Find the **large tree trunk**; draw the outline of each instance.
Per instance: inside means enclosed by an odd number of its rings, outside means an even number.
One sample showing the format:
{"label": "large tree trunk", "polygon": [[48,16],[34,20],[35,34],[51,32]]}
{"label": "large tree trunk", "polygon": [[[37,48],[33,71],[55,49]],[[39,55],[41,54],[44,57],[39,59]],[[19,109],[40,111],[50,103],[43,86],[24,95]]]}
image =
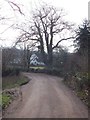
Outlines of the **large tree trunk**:
{"label": "large tree trunk", "polygon": [[52,67],[53,61],[53,51],[51,46],[49,46],[48,55],[48,66]]}
{"label": "large tree trunk", "polygon": [[43,62],[46,63],[46,59],[45,54],[43,41],[41,39],[40,46],[40,47],[42,59]]}
{"label": "large tree trunk", "polygon": [[27,71],[29,71],[30,65],[30,52],[28,48],[27,49]]}

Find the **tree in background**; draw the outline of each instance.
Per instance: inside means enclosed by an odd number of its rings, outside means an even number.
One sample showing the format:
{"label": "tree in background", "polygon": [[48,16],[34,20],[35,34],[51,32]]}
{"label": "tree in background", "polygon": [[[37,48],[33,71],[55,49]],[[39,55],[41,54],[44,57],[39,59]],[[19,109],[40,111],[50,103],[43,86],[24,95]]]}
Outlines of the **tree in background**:
{"label": "tree in background", "polygon": [[15,69],[22,69],[23,71],[23,50],[18,49],[14,48],[2,48],[2,74],[4,75],[8,73],[8,74],[15,71]]}
{"label": "tree in background", "polygon": [[89,21],[85,20],[82,25],[82,26],[79,27],[78,31],[76,31],[77,36],[75,41],[74,41],[76,44],[77,49],[78,53],[80,53],[82,55],[86,55],[88,51],[88,47],[89,49],[88,45],[90,38],[90,26],[88,25],[90,25]]}
{"label": "tree in background", "polygon": [[53,67],[54,67],[61,70],[63,73],[65,70],[65,62],[66,64],[68,57],[68,53],[69,55],[67,48],[66,48],[62,46],[58,46],[54,51],[53,56]]}
{"label": "tree in background", "polygon": [[81,65],[82,69],[82,70],[86,70],[87,72],[88,68],[88,54],[90,43],[89,45],[90,41],[89,42],[90,38],[90,26],[88,25],[90,25],[89,21],[86,20],[85,19],[83,23],[76,32],[77,36],[75,41],[74,41],[76,44],[76,50],[78,55],[80,59],[78,60],[80,65]]}
{"label": "tree in background", "polygon": [[[19,38],[20,38],[19,41],[22,40],[30,41],[31,39],[33,42],[37,42],[40,46],[40,50],[42,55],[43,62],[45,63],[45,61],[48,65],[52,66],[53,60],[53,50],[58,47],[59,43],[63,41],[64,40],[72,39],[73,38],[71,34],[71,36],[69,36],[65,33],[71,32],[70,31],[73,25],[69,24],[69,22],[65,21],[64,17],[65,15],[64,11],[61,9],[62,10],[58,10],[52,6],[44,5],[43,7],[42,5],[40,9],[36,9],[35,13],[34,11],[32,17],[32,23],[31,21],[28,25],[29,29],[27,32],[26,28],[24,31],[21,27],[22,33]],[[47,52],[47,58],[46,60],[45,53],[46,52]],[[30,27],[29,25],[30,23]],[[46,48],[46,51],[45,50]]]}

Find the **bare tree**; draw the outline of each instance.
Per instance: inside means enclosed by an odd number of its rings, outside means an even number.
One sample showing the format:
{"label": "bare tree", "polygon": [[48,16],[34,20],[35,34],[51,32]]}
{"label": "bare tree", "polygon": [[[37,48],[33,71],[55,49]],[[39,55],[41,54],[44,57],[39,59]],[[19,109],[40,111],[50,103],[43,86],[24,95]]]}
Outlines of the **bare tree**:
{"label": "bare tree", "polygon": [[61,8],[61,10],[58,10],[52,6],[50,6],[46,5],[48,6],[43,6],[39,9],[38,9],[34,12],[33,13],[32,19],[33,21],[30,27],[29,28],[29,32],[25,31],[27,30],[23,30],[22,29],[23,33],[20,38],[20,39],[27,40],[32,40],[39,43],[40,44],[40,48],[42,56],[44,62],[46,61],[45,54],[45,47],[47,50],[48,60],[48,64],[51,65],[52,65],[53,57],[53,51],[57,46],[58,48],[59,43],[65,40],[71,39],[75,38],[71,36],[66,36],[66,32],[67,34],[70,29],[71,29],[73,25],[69,24],[68,22],[64,20],[64,16],[65,16],[64,12]]}

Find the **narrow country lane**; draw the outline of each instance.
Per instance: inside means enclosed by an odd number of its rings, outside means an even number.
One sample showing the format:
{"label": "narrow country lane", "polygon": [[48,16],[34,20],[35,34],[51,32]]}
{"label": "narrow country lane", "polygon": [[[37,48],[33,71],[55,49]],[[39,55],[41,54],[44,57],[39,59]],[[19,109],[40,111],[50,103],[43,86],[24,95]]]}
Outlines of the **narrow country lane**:
{"label": "narrow country lane", "polygon": [[8,114],[4,117],[9,118],[87,118],[88,116],[88,110],[87,108],[79,99],[68,87],[64,85],[61,78],[44,74],[38,73],[23,73],[27,76],[31,79],[32,79],[29,83],[21,87],[22,95],[22,100],[16,108],[12,110],[12,106],[14,108],[12,105],[9,109],[9,110]]}

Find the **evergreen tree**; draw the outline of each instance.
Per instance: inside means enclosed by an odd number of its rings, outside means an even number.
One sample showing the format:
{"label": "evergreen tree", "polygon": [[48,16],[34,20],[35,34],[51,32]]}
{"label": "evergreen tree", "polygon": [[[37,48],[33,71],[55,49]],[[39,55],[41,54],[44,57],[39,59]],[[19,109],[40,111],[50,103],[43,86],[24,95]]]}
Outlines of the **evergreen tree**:
{"label": "evergreen tree", "polygon": [[73,41],[77,44],[76,47],[77,45],[77,50],[79,54],[84,55],[88,54],[88,50],[90,43],[89,45],[90,37],[90,28],[89,24],[90,26],[89,21],[86,20],[82,23],[84,24],[80,27],[79,28],[77,32],[76,30],[77,37],[75,41]]}

